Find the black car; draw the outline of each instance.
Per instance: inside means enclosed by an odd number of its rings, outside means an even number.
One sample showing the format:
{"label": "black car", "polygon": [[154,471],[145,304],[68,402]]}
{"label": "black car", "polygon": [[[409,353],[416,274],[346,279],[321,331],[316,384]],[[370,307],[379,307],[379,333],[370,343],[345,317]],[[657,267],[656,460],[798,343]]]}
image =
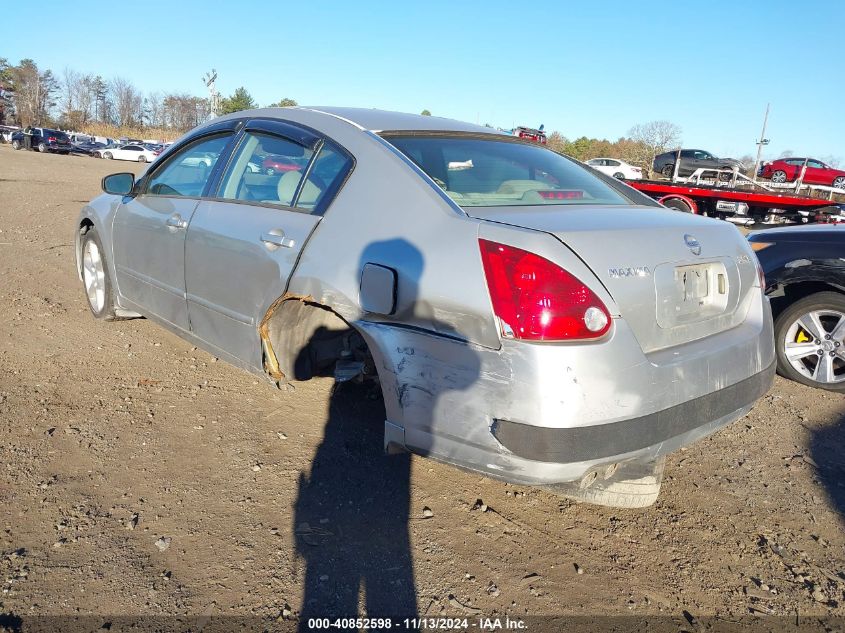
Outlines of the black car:
{"label": "black car", "polygon": [[[689,176],[699,168],[718,169],[732,169],[736,167],[742,168],[739,161],[728,158],[719,158],[704,150],[690,149],[681,149],[680,154],[680,160],[678,172],[679,177]],[[672,177],[678,155],[678,149],[657,155],[654,160],[653,165],[654,172],[659,173],[667,177]]]}
{"label": "black car", "polygon": [[78,154],[90,156],[94,156],[95,150],[103,148],[107,145],[94,141],[86,141],[84,142],[72,143],[70,152],[73,154]]}
{"label": "black car", "polygon": [[751,233],[748,238],[760,261],[766,278],[766,293],[771,299],[778,370],[781,375],[807,385],[845,393],[845,257],[845,224],[815,225],[778,228]]}
{"label": "black car", "polygon": [[[36,150],[43,153],[48,152],[55,152],[63,154],[69,154],[72,148],[69,138],[66,133],[60,131],[47,128],[31,128],[31,149]],[[11,141],[12,147],[17,150],[25,147],[24,135],[24,131],[19,131],[12,134]]]}

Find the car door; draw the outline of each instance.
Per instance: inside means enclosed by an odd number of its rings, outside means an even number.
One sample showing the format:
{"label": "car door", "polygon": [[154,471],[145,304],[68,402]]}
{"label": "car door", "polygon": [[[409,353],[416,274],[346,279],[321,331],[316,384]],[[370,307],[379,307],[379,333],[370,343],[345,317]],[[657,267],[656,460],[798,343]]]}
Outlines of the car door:
{"label": "car door", "polygon": [[622,173],[621,164],[618,160],[606,159],[605,162],[606,168],[605,173],[609,175],[614,176],[617,174]]}
{"label": "car door", "polygon": [[[113,223],[113,249],[117,286],[121,296],[137,306],[142,313],[153,315],[181,329],[188,330],[189,325],[185,291],[184,262],[185,255],[184,248],[187,228],[198,202],[209,184],[213,170],[182,166],[182,160],[198,152],[210,152],[220,161],[234,135],[234,129],[213,129],[207,133],[189,141],[139,183],[139,192],[133,197],[125,197],[117,210]],[[231,128],[237,122],[226,122]]]}
{"label": "car door", "polygon": [[829,185],[832,181],[831,170],[824,164],[820,161],[813,159],[808,159],[804,182],[810,184],[825,184]]}
{"label": "car door", "polygon": [[[310,235],[320,221],[322,212],[342,178],[351,167],[351,159],[340,148],[308,131],[282,122],[258,120],[247,124],[220,183],[216,197],[200,202],[190,222],[185,250],[187,300],[192,332],[205,342],[251,367],[261,368],[261,352],[258,328],[271,303],[285,292],[290,276]],[[253,172],[248,164],[260,164],[269,154],[304,165],[303,169],[271,174]]]}

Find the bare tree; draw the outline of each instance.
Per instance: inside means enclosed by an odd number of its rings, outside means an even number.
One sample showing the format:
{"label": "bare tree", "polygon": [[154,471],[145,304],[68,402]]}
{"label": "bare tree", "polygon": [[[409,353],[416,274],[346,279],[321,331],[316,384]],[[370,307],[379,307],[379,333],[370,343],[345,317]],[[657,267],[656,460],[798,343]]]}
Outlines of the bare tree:
{"label": "bare tree", "polygon": [[650,177],[653,167],[653,162],[657,155],[671,149],[680,147],[682,131],[680,127],[668,121],[660,120],[634,126],[629,132],[629,136],[640,148],[636,162],[643,165],[647,170]]}
{"label": "bare tree", "polygon": [[30,59],[23,59],[18,66],[9,69],[15,87],[14,98],[15,108],[19,122],[23,125],[39,124],[48,121],[50,109],[55,105],[53,98],[58,89],[58,83],[50,70],[40,71],[34,61]]}
{"label": "bare tree", "polygon": [[134,86],[130,81],[120,77],[114,77],[109,84],[109,88],[115,109],[115,122],[120,126],[131,126],[140,122],[142,111],[142,95]]}

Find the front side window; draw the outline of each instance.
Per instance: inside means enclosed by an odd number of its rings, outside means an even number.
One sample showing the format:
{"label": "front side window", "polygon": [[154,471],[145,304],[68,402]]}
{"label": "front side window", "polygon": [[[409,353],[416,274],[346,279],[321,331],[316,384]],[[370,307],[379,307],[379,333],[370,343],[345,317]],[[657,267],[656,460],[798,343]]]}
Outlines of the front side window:
{"label": "front side window", "polygon": [[459,205],[465,207],[490,207],[520,205],[598,204],[605,205],[624,205],[632,203],[584,166],[540,146],[516,141],[501,140],[494,136],[483,138],[458,135],[404,134],[384,134],[386,139],[412,160]]}
{"label": "front side window", "polygon": [[808,160],[808,166],[814,168],[825,168],[825,165],[819,161],[810,159],[812,160]]}
{"label": "front side window", "polygon": [[155,172],[148,181],[147,194],[169,196],[200,197],[210,176],[213,167],[232,136],[228,133],[202,139],[189,145],[170,157],[166,164]]}

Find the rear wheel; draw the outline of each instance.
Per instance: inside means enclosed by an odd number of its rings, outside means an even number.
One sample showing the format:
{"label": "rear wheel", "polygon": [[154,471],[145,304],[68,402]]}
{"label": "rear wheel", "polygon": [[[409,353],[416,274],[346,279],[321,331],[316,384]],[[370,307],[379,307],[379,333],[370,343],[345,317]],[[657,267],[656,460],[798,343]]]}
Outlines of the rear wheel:
{"label": "rear wheel", "polygon": [[142,155],[137,158],[139,163],[146,163],[146,157]]}
{"label": "rear wheel", "polygon": [[12,148],[15,150],[20,150],[22,146],[21,145],[20,141],[16,139],[12,141]]}
{"label": "rear wheel", "polygon": [[834,179],[832,185],[835,188],[841,189],[845,189],[845,177],[841,176]]}
{"label": "rear wheel", "polygon": [[82,277],[87,300],[92,313],[97,319],[115,320],[114,304],[111,285],[103,249],[96,229],[92,228],[83,236],[82,249]]}
{"label": "rear wheel", "polygon": [[613,177],[619,179],[624,179],[625,177],[625,175],[621,172],[617,172],[613,174]]}
{"label": "rear wheel", "polygon": [[787,180],[787,176],[785,171],[781,170],[777,170],[772,173],[771,181],[777,183],[785,183]]}
{"label": "rear wheel", "polygon": [[685,201],[681,199],[674,198],[661,203],[668,208],[673,209],[687,213],[692,213],[693,211],[691,207]]}
{"label": "rear wheel", "polygon": [[38,144],[37,148],[39,152],[43,153],[47,152],[47,148],[46,144],[42,142]]}
{"label": "rear wheel", "polygon": [[106,159],[112,159],[113,157],[111,153],[110,152],[106,152],[101,156]]}
{"label": "rear wheel", "polygon": [[778,371],[783,376],[809,386],[845,393],[845,295],[835,292],[820,292],[801,299],[784,310],[775,320],[775,337]]}

